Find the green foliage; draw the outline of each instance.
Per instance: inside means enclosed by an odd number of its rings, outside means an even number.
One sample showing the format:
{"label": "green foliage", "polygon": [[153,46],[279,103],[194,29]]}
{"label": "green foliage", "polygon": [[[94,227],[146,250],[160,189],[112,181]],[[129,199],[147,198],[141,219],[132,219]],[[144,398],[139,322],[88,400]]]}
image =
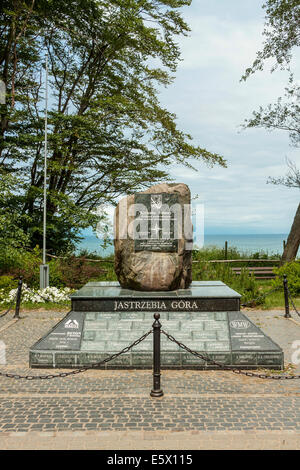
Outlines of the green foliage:
{"label": "green foliage", "polygon": [[274,287],[281,287],[283,284],[283,276],[287,274],[288,286],[291,294],[296,295],[300,295],[300,261],[294,261],[285,264],[279,268],[276,268],[274,271],[277,276],[275,280],[272,281]]}
{"label": "green foliage", "polygon": [[[262,250],[258,252],[253,253],[249,253],[246,251],[241,251],[233,246],[229,246],[227,252],[227,260],[238,260],[249,259],[254,261],[247,264],[250,266],[255,265],[255,260],[259,259],[272,260],[279,260],[281,255],[279,254],[274,254],[270,255]],[[225,249],[218,246],[206,246],[200,249],[193,249],[193,260],[209,261],[212,260],[225,260]],[[232,263],[231,266],[245,266],[245,264],[237,261],[236,263]],[[260,265],[264,266],[264,263],[260,263]],[[270,263],[266,263],[266,265],[270,265]]]}
{"label": "green foliage", "polygon": [[1,107],[0,154],[3,168],[18,175],[24,185],[20,189],[18,211],[29,218],[21,220],[20,226],[30,238],[31,247],[41,244],[42,236],[44,109],[44,100],[40,71],[45,62],[45,51],[49,56],[49,77],[51,85],[51,105],[48,122],[48,160],[47,231],[48,247],[55,253],[71,248],[78,239],[81,230],[89,226],[95,227],[103,219],[96,210],[99,205],[107,202],[114,203],[118,195],[137,191],[158,181],[169,178],[168,166],[178,163],[191,167],[191,160],[204,160],[208,165],[218,164],[226,166],[222,157],[192,143],[192,137],[178,129],[175,115],[162,107],[158,100],[159,87],[170,85],[180,57],[178,43],[180,36],[187,35],[189,29],[179,11],[190,4],[190,0],[76,0],[71,3],[65,0],[44,0],[40,2],[4,0],[0,16],[3,33],[0,38],[0,74],[7,86],[7,103]]}
{"label": "green foliage", "polygon": [[13,175],[6,172],[1,172],[1,166],[0,169],[0,251],[11,249],[11,250],[26,246],[29,240],[27,236],[20,226],[24,221],[29,219],[25,215],[21,215],[18,208],[20,200],[17,189],[21,187],[21,180]]}
{"label": "green foliage", "polygon": [[[274,269],[279,278],[269,281],[256,279],[244,268],[245,264],[238,261],[234,263],[209,263],[210,259],[224,259],[224,251],[216,246],[193,251],[193,260],[199,259],[200,263],[193,263],[193,280],[221,280],[242,295],[241,303],[247,303],[258,297],[256,301],[251,304],[254,308],[257,304],[266,309],[284,307],[284,302],[282,285],[283,273],[287,274],[291,292],[295,297],[300,294],[300,262],[290,263],[278,269]],[[66,255],[66,259],[53,259],[49,262],[50,272],[50,285],[59,288],[70,287],[79,288],[88,281],[108,281],[117,280],[114,270],[113,255],[103,258],[84,249],[78,256]],[[7,296],[8,292],[17,286],[17,281],[12,278],[18,275],[23,275],[26,283],[33,288],[39,288],[39,266],[42,262],[41,251],[36,249],[27,253],[23,250],[15,251],[18,255],[10,265],[8,271],[0,269],[3,274],[0,278],[0,300]],[[247,253],[241,253],[233,247],[231,253],[231,259],[251,259],[251,255]],[[259,255],[259,259],[273,259],[273,254],[270,258],[266,253],[252,254],[253,260],[247,265],[255,265],[255,256]],[[241,275],[236,275],[231,269],[232,265],[242,267]],[[264,298],[263,295],[275,287],[281,288],[277,292]],[[52,304],[44,304],[44,308],[53,308]],[[294,298],[296,305],[300,308],[299,299]],[[35,306],[27,304],[28,309]],[[91,259],[102,262],[87,261]]]}
{"label": "green foliage", "polygon": [[272,71],[278,67],[283,68],[288,68],[292,56],[291,52],[294,47],[300,45],[300,37],[299,33],[300,21],[299,23],[300,7],[299,0],[267,0],[263,6],[266,12],[265,21],[265,27],[263,33],[265,39],[262,50],[258,52],[256,58],[253,63],[252,67],[246,69],[245,73],[242,79],[245,80],[252,74],[259,70],[263,69],[265,61],[271,58],[276,60],[273,66]]}
{"label": "green foliage", "polygon": [[31,251],[27,251],[23,248],[16,249],[12,249],[8,248],[6,251],[2,251],[0,258],[0,274],[8,274],[14,277],[22,276],[24,281],[30,286],[34,287],[38,287],[39,283],[39,267],[42,261],[40,250],[37,248]]}
{"label": "green foliage", "polygon": [[[224,249],[218,246],[207,246],[200,249],[193,250],[193,260],[201,260],[205,261],[212,260],[220,260],[224,259],[225,253]],[[227,252],[227,259],[239,259],[247,256],[243,253],[238,251],[237,248],[229,246]]]}
{"label": "green foliage", "polygon": [[[288,68],[290,73],[289,84],[285,90],[285,99],[279,98],[275,104],[269,104],[266,108],[260,107],[258,111],[254,111],[252,118],[245,121],[243,128],[258,128],[262,127],[270,131],[276,129],[288,132],[292,147],[298,147],[300,143],[300,136],[299,115],[300,109],[299,100],[300,86],[295,81],[290,67],[290,63],[295,47],[300,45],[300,5],[299,0],[267,0],[264,6],[266,10],[265,27],[263,33],[265,39],[263,50],[258,52],[252,66],[246,70],[242,80],[246,80],[250,75],[263,68],[267,59],[276,59],[271,71],[272,73],[278,66],[282,69]],[[283,263],[291,261],[296,258],[300,242],[300,232],[299,205],[290,231],[281,261]],[[300,189],[300,171],[293,162],[288,162],[289,171],[285,177],[275,178],[269,178],[268,182],[276,184],[282,184],[286,186]]]}
{"label": "green foliage", "polygon": [[[246,119],[243,128],[264,128],[269,131],[278,130],[284,130],[288,132],[291,144],[296,147],[298,147],[300,143],[300,127],[299,123],[300,105],[299,99],[300,93],[300,86],[292,81],[294,77],[290,76],[290,83],[285,89],[285,98],[280,97],[275,104],[270,104],[265,107],[266,108],[260,107],[258,111],[254,111],[251,119]],[[299,171],[292,162],[288,162],[290,170],[290,178],[287,178],[287,184],[285,184],[285,178],[281,178],[277,181],[273,179],[270,182],[277,184],[284,184],[290,187],[300,187],[299,180]],[[298,184],[294,184],[298,177]]]}
{"label": "green foliage", "polygon": [[3,276],[0,276],[0,290],[4,289],[6,291],[16,288],[17,282],[12,276],[5,275],[1,275]]}
{"label": "green foliage", "polygon": [[102,268],[99,263],[85,261],[87,260],[83,256],[77,257],[73,255],[64,259],[53,260],[49,263],[50,279],[50,285],[53,285],[57,287],[63,287],[65,286],[77,289],[81,287],[89,281],[98,280],[104,274],[106,274],[105,269]]}
{"label": "green foliage", "polygon": [[[260,296],[259,286],[255,279],[254,275],[249,273],[249,272],[246,268],[242,268],[240,275],[235,274],[227,263],[221,264],[209,263],[205,261],[193,264],[193,280],[219,280],[225,283],[230,287],[242,295],[241,303],[248,302]],[[263,299],[259,299],[256,303],[259,304],[263,303]]]}

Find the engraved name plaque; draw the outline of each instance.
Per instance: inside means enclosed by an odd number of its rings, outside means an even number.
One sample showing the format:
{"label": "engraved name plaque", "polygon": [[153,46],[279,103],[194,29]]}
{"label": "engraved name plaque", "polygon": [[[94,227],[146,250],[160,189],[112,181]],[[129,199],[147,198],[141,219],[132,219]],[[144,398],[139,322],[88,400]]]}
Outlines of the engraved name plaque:
{"label": "engraved name plaque", "polygon": [[151,194],[151,193],[135,194],[135,226],[134,247],[135,251],[173,252],[177,252],[178,248],[178,239],[181,235],[182,225],[182,208],[178,201],[178,195],[174,194],[162,193]]}

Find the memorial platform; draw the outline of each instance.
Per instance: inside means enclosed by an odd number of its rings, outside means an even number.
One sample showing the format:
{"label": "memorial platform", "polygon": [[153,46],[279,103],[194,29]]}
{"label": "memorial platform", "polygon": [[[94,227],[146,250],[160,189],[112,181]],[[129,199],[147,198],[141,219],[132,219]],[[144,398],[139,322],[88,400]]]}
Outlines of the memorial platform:
{"label": "memorial platform", "polygon": [[[72,368],[100,362],[106,357],[123,349],[152,328],[154,312],[160,312],[162,329],[193,350],[197,351],[226,366],[239,367],[243,369],[261,367],[275,369],[283,369],[283,353],[280,347],[267,336],[243,314],[239,311],[240,295],[220,281],[201,281],[192,283],[190,289],[162,292],[144,292],[122,289],[117,282],[90,282],[71,296],[73,310],[44,337],[37,342],[30,350],[30,367]],[[219,367],[197,358],[184,350],[161,334],[161,368],[214,369]],[[106,364],[103,368],[152,368],[153,337],[149,335],[144,341],[125,354]]]}

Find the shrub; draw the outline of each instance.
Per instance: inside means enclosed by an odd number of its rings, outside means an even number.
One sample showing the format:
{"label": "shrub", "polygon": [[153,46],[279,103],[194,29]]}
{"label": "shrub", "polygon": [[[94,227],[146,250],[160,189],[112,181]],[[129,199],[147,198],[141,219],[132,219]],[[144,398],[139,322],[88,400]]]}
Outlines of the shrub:
{"label": "shrub", "polygon": [[85,257],[75,257],[74,255],[64,259],[59,259],[50,263],[50,277],[51,283],[55,283],[56,286],[66,286],[77,289],[81,287],[89,281],[98,279],[105,271],[100,267],[100,263],[88,262],[86,261]]}
{"label": "shrub", "polygon": [[291,294],[296,295],[300,295],[300,261],[293,261],[285,264],[279,268],[275,268],[274,271],[276,275],[276,279],[272,281],[274,287],[282,287],[283,283],[283,275],[287,275],[289,289]]}
{"label": "shrub", "polygon": [[4,275],[2,276],[0,276],[0,289],[3,290],[10,290],[16,287],[17,282],[12,276]]}
{"label": "shrub", "polygon": [[[70,301],[69,296],[72,292],[72,289],[68,288],[68,287],[60,289],[53,287],[48,287],[44,289],[28,289],[26,284],[24,282],[22,292],[22,303],[44,303],[46,302],[65,303]],[[4,295],[0,290],[0,295],[1,299],[0,304],[7,304],[11,302],[15,297],[17,289],[11,289],[8,294]]]}
{"label": "shrub", "polygon": [[29,285],[38,287],[39,283],[39,267],[42,261],[41,258],[41,254],[39,248],[35,248],[33,251],[28,251],[22,248],[17,249],[8,247],[5,252],[1,251],[0,264],[0,274],[7,274],[13,277],[23,276],[24,281],[28,283]]}
{"label": "shrub", "polygon": [[193,280],[219,280],[225,283],[230,287],[242,295],[242,303],[250,302],[252,300],[258,297],[259,299],[254,303],[258,304],[262,304],[263,300],[260,296],[259,286],[255,279],[254,274],[249,272],[246,268],[242,268],[240,276],[234,273],[229,265],[220,263],[215,263],[201,262],[193,265]]}

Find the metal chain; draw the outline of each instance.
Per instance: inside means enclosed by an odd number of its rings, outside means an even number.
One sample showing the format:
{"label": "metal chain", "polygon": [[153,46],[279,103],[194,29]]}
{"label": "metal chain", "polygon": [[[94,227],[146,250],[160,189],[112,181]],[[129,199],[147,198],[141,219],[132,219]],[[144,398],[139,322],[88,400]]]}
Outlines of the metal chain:
{"label": "metal chain", "polygon": [[214,360],[209,358],[209,357],[197,352],[192,350],[181,342],[177,341],[174,337],[163,330],[160,331],[170,340],[189,353],[203,360],[219,367],[223,369],[232,371],[234,373],[244,375],[251,377],[266,379],[280,380],[293,379],[300,379],[300,375],[288,376],[284,376],[280,375],[272,376],[265,374],[257,374],[250,372],[243,371],[239,369],[234,369],[229,366],[225,365]]}
{"label": "metal chain", "polygon": [[293,308],[297,314],[299,317],[300,315],[300,311],[299,313],[296,307],[290,292],[288,287],[287,289],[288,295],[292,304]]}
{"label": "metal chain", "polygon": [[126,353],[130,350],[135,346],[136,346],[146,339],[153,331],[152,329],[146,333],[136,340],[131,344],[123,349],[119,352],[112,355],[99,362],[93,364],[89,364],[79,369],[75,369],[69,372],[65,372],[57,374],[41,375],[25,375],[27,376],[16,374],[12,374],[0,372],[0,376],[9,378],[31,380],[40,379],[42,380],[47,379],[60,378],[78,374],[97,367],[113,360],[121,355]]}
{"label": "metal chain", "polygon": [[1,318],[7,315],[10,311],[14,305],[17,297],[17,291],[15,295],[15,296],[11,303],[9,307],[4,313],[0,315],[0,319]]}
{"label": "metal chain", "polygon": [[256,302],[258,300],[263,299],[267,296],[276,291],[281,290],[281,287],[278,286],[263,294],[253,299],[252,300],[245,303],[241,304],[241,306],[246,307],[254,302]]}

